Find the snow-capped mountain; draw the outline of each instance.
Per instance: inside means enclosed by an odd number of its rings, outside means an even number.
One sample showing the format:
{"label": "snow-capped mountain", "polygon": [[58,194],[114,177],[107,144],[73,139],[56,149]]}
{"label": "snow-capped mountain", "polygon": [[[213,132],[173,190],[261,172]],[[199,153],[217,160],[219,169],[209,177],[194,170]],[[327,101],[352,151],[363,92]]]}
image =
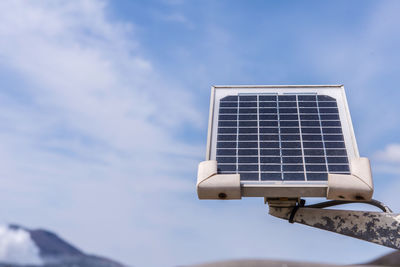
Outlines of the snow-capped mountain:
{"label": "snow-capped mountain", "polygon": [[6,226],[0,226],[0,267],[19,267],[23,266],[30,267],[38,266],[53,267],[123,267],[123,265],[115,261],[102,257],[87,254],[65,241],[56,234],[46,230],[38,229],[33,230],[17,225],[13,224]]}

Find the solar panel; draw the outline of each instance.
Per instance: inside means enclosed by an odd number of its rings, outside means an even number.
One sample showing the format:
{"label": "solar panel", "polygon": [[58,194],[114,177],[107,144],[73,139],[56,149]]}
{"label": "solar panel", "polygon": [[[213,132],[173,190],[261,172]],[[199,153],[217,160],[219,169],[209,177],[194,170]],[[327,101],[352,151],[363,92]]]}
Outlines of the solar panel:
{"label": "solar panel", "polygon": [[[335,183],[343,177],[349,177],[353,174],[352,169],[352,163],[360,161],[344,89],[342,85],[328,85],[324,86],[213,86],[211,99],[206,161],[216,163],[214,173],[220,175],[215,179],[227,182],[230,178],[240,180],[240,196],[327,196],[328,179],[335,179]],[[211,171],[210,167],[204,168],[198,172],[204,176],[207,168]],[[198,181],[203,182],[204,177]]]}
{"label": "solar panel", "polygon": [[216,159],[218,163],[218,173],[240,173],[240,180],[255,181],[326,181],[328,173],[350,174],[349,162],[336,98],[327,95],[315,93],[298,94],[288,92],[282,95],[274,95],[258,93],[253,94],[245,93],[224,96],[219,100],[217,141]]}

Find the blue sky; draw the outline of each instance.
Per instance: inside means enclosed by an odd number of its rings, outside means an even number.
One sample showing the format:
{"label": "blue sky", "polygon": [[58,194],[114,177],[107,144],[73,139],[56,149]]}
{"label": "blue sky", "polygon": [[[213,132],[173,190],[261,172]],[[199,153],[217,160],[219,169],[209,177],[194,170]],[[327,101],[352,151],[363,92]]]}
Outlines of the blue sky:
{"label": "blue sky", "polygon": [[86,251],[111,257],[135,266],[170,266],[216,260],[249,257],[316,261],[334,263],[355,263],[365,261],[390,250],[376,245],[298,225],[292,225],[269,216],[262,199],[247,199],[240,201],[198,201],[195,192],[197,164],[204,159],[210,87],[215,84],[345,84],[360,154],[372,160],[377,199],[383,200],[395,210],[399,210],[400,143],[398,135],[400,122],[397,84],[399,69],[400,22],[398,1],[232,1],[104,1],[96,0],[74,1],[0,1],[0,164],[0,220],[5,223],[16,222],[32,228],[41,227],[56,231]]}

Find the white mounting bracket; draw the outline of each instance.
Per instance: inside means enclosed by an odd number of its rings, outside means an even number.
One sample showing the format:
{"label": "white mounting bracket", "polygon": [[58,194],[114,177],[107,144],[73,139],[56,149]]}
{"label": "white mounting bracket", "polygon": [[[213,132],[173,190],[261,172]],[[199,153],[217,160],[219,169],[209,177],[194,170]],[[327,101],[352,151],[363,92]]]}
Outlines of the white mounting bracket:
{"label": "white mounting bracket", "polygon": [[280,198],[284,197],[288,198],[311,197],[326,197],[326,199],[356,201],[366,201],[371,200],[373,192],[373,185],[370,164],[368,158],[357,158],[351,160],[351,174],[335,174],[329,173],[327,184],[318,185],[304,184],[261,184],[246,184],[245,180],[242,185],[240,179],[240,174],[218,174],[217,169],[217,161],[213,160],[209,160],[201,162],[198,167],[197,186],[197,191],[199,199],[241,199],[242,196],[261,197],[271,198],[274,197]]}
{"label": "white mounting bracket", "polygon": [[373,193],[373,186],[372,175],[371,171],[370,162],[368,158],[362,157],[364,158],[356,158],[351,160],[350,165],[351,175],[337,174],[328,173],[328,180],[327,199],[343,200],[356,201],[366,201],[371,200]]}
{"label": "white mounting bracket", "polygon": [[199,199],[241,199],[241,195],[240,174],[217,174],[217,161],[213,160],[205,161],[200,163],[198,168],[197,187],[197,191]]}

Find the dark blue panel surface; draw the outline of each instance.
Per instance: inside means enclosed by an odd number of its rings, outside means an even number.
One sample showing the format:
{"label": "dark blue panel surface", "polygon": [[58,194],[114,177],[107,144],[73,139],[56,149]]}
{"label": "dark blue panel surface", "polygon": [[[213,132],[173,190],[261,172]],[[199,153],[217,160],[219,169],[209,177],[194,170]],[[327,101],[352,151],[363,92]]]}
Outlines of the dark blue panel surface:
{"label": "dark blue panel surface", "polygon": [[225,135],[219,134],[217,138],[218,141],[236,141],[237,139],[237,135]]}
{"label": "dark blue panel surface", "polygon": [[259,97],[259,101],[272,101],[276,102],[277,101],[277,97],[276,96],[272,96],[260,95]]}
{"label": "dark blue panel surface", "polygon": [[299,123],[296,119],[296,121],[280,121],[280,126],[283,127],[299,127]]}
{"label": "dark blue panel surface", "polygon": [[260,137],[260,141],[278,141],[279,139],[279,135],[271,134],[262,134],[258,137]]}
{"label": "dark blue panel surface", "polygon": [[327,157],[327,162],[331,164],[332,163],[348,163],[348,158],[346,157]]}
{"label": "dark blue panel surface", "polygon": [[302,154],[302,150],[300,149],[282,149],[281,151],[283,156],[301,156]]}
{"label": "dark blue panel surface", "polygon": [[308,142],[303,142],[303,148],[322,148],[320,149],[324,148],[324,143],[322,142],[315,142],[309,141],[311,142],[306,141]]}
{"label": "dark blue panel surface", "polygon": [[237,150],[235,149],[217,149],[217,156],[232,156],[236,155]]}
{"label": "dark blue panel surface", "polygon": [[285,172],[304,172],[304,168],[303,165],[297,164],[286,164],[282,165],[282,171]]}
{"label": "dark blue panel surface", "polygon": [[228,114],[232,113],[236,114],[237,113],[237,109],[235,108],[220,108],[220,114]]}
{"label": "dark blue panel surface", "polygon": [[239,102],[239,106],[240,108],[251,107],[257,108],[257,102]]}
{"label": "dark blue panel surface", "polygon": [[265,133],[263,134],[279,134],[279,128],[275,127],[277,128],[271,127],[267,127],[269,128],[259,128],[259,133],[261,134]]}
{"label": "dark blue panel surface", "polygon": [[261,149],[260,151],[260,155],[263,156],[279,156],[280,154],[280,150],[278,149]]}
{"label": "dark blue panel surface", "polygon": [[238,101],[238,96],[227,96],[225,97],[220,100],[221,102],[230,101]]}
{"label": "dark blue panel surface", "polygon": [[259,107],[263,108],[266,107],[271,107],[275,108],[277,107],[277,103],[275,102],[259,102]]}
{"label": "dark blue panel surface", "polygon": [[259,165],[252,164],[254,165],[239,164],[238,167],[238,171],[259,171]]}
{"label": "dark blue panel surface", "polygon": [[221,109],[223,107],[237,107],[238,105],[238,103],[236,102],[221,102],[220,105]]}
{"label": "dark blue panel surface", "polygon": [[314,173],[308,172],[306,173],[307,177],[307,180],[312,181],[320,181],[327,180],[327,178],[328,174],[326,172],[322,173]]}
{"label": "dark blue panel surface", "polygon": [[279,95],[278,98],[279,101],[296,101],[296,96],[294,95]]}
{"label": "dark blue panel surface", "polygon": [[283,101],[279,102],[279,107],[281,108],[285,107],[289,107],[293,108],[293,107],[297,108],[297,103],[295,102],[281,102]]}
{"label": "dark blue panel surface", "polygon": [[258,163],[258,157],[247,157],[239,156],[238,158],[238,162],[239,164],[244,163]]}
{"label": "dark blue panel surface", "polygon": [[308,164],[308,163],[313,164],[322,164],[326,163],[326,161],[325,157],[311,157],[305,156],[305,163]]}
{"label": "dark blue panel surface", "polygon": [[[218,123],[218,127],[237,127],[237,121],[219,121]],[[255,127],[257,125],[256,123]]]}
{"label": "dark blue panel surface", "polygon": [[326,165],[306,165],[306,171],[313,171],[326,172]]}
{"label": "dark blue panel surface", "polygon": [[320,107],[337,107],[337,103],[335,102],[319,102],[318,105]]}
{"label": "dark blue panel surface", "polygon": [[260,128],[261,127],[278,127],[278,121],[259,121]]}
{"label": "dark blue panel surface", "polygon": [[280,172],[282,167],[281,166],[281,165],[274,164],[270,164],[266,165],[267,164],[262,164],[261,166],[260,164],[261,170],[261,171],[266,172]]}
{"label": "dark blue panel surface", "polygon": [[258,149],[238,149],[237,152],[238,150],[238,155],[241,156],[257,156],[258,154]]}
{"label": "dark blue panel surface", "polygon": [[241,141],[258,141],[258,135],[251,135],[241,134],[238,136],[238,140]]}
{"label": "dark blue panel surface", "polygon": [[262,156],[260,157],[260,161],[261,163],[270,164],[274,163],[276,164],[281,163],[281,158],[279,157],[266,157]]}
{"label": "dark blue panel surface", "polygon": [[298,105],[299,103],[299,107],[317,107],[317,102],[299,102]]}
{"label": "dark blue panel surface", "polygon": [[239,100],[240,102],[244,101],[242,102],[249,101],[257,101],[257,96],[253,95],[251,96],[245,96],[241,95],[243,96],[239,96]]}
{"label": "dark blue panel surface", "polygon": [[237,142],[218,142],[217,144],[217,148],[236,148],[237,146]]}
{"label": "dark blue panel surface", "polygon": [[[256,128],[252,128],[242,127],[244,128],[239,128],[239,134],[244,134],[249,133],[256,134],[258,133],[258,129]],[[237,129],[236,130],[237,132]]]}
{"label": "dark blue panel surface", "polygon": [[281,127],[280,129],[280,133],[285,134],[294,134],[292,133],[296,134],[300,133],[299,128],[292,127],[290,128]]}
{"label": "dark blue panel surface", "polygon": [[298,98],[299,101],[316,101],[316,96],[314,95],[299,95]]}
{"label": "dark blue panel surface", "polygon": [[230,134],[236,134],[237,132],[237,128],[219,128],[218,131],[219,134],[225,134],[229,133]]}
{"label": "dark blue panel surface", "polygon": [[261,173],[261,180],[264,181],[281,181],[282,179],[282,174],[279,172],[275,172],[277,173]]}
{"label": "dark blue panel surface", "polygon": [[297,114],[297,108],[279,108],[279,113],[281,114],[286,113]]}
{"label": "dark blue panel surface", "polygon": [[257,114],[257,108],[240,108],[239,110],[239,114]]}
{"label": "dark blue panel surface", "polygon": [[280,144],[279,142],[271,141],[260,141],[260,148],[280,148]]}
{"label": "dark blue panel surface", "polygon": [[239,121],[239,127],[257,127],[258,124],[257,121]]}
{"label": "dark blue panel surface", "polygon": [[276,109],[278,108],[259,108],[259,113],[261,114],[265,113],[269,114],[273,113],[271,114],[276,114],[278,110]]}
{"label": "dark blue panel surface", "polygon": [[246,180],[249,181],[258,181],[259,179],[259,173],[251,173],[241,172],[240,175],[240,179],[246,181]]}
{"label": "dark blue panel surface", "polygon": [[299,181],[303,181],[305,180],[305,176],[304,173],[283,173],[283,179],[286,180],[291,181],[289,180]]}
{"label": "dark blue panel surface", "polygon": [[231,171],[235,172],[236,170],[236,165],[230,164],[232,165],[226,164],[219,164],[218,167],[218,171]]}
{"label": "dark blue panel surface", "polygon": [[258,142],[248,142],[244,141],[242,142],[238,142],[238,148],[258,148]]}
{"label": "dark blue panel surface", "polygon": [[302,114],[314,114],[318,113],[318,109],[316,108],[299,108],[299,112]]}
{"label": "dark blue panel surface", "polygon": [[329,172],[349,174],[349,164],[340,119],[338,107],[335,99],[326,95],[305,94],[297,95],[255,95],[233,95],[222,98],[219,104],[216,157],[219,173],[240,173],[241,180],[250,181],[325,181]]}
{"label": "dark blue panel surface", "polygon": [[285,156],[283,157],[282,158],[282,162],[285,163],[299,163],[303,164],[303,158],[301,157],[289,157]]}
{"label": "dark blue panel surface", "polygon": [[236,157],[217,157],[217,162],[220,163],[232,163],[236,164],[236,159],[237,161]]}
{"label": "dark blue panel surface", "polygon": [[281,148],[301,148],[301,142],[281,142]]}

